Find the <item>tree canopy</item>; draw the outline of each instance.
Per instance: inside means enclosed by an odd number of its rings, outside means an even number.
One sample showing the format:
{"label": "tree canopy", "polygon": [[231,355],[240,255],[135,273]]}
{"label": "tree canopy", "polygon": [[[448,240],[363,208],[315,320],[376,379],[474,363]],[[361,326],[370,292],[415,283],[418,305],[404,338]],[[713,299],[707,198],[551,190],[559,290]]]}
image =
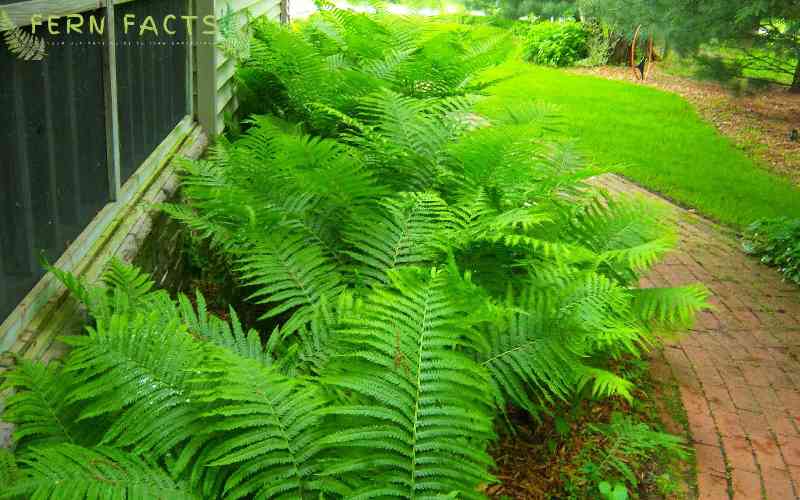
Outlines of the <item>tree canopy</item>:
{"label": "tree canopy", "polygon": [[790,72],[794,62],[793,90],[800,92],[800,2],[793,0],[707,0],[700,2],[693,0],[577,0],[551,1],[529,0],[500,0],[500,10],[506,16],[516,18],[529,14],[544,16],[573,15],[577,14],[599,20],[612,27],[616,32],[630,36],[637,26],[642,26],[645,31],[658,34],[660,38],[668,40],[671,46],[683,52],[696,51],[702,44],[713,41],[728,43],[743,49],[753,64],[770,70]]}
{"label": "tree canopy", "polygon": [[623,31],[633,30],[634,25],[642,24],[658,32],[675,47],[685,52],[695,51],[704,43],[711,41],[730,43],[742,48],[754,65],[777,71],[790,71],[787,67],[791,61],[796,61],[792,89],[800,93],[800,3],[795,0],[707,0],[700,2],[693,0],[580,0],[588,13]]}

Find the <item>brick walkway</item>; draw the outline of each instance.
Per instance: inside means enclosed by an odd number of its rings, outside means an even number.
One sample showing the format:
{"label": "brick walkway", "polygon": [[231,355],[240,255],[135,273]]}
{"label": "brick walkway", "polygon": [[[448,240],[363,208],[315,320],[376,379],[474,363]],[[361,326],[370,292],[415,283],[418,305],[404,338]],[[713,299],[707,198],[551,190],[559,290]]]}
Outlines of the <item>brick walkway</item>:
{"label": "brick walkway", "polygon": [[[668,375],[670,370],[680,385],[681,397],[687,412],[697,460],[699,497],[703,499],[757,499],[780,500],[800,498],[800,337],[800,288],[781,281],[779,274],[742,253],[734,237],[718,226],[673,205],[681,237],[680,247],[643,281],[643,286],[674,286],[700,281],[712,291],[713,310],[702,313],[692,334],[664,348],[664,358],[653,363],[654,374]],[[618,177],[606,175],[599,180],[609,191],[638,194],[665,201]]]}

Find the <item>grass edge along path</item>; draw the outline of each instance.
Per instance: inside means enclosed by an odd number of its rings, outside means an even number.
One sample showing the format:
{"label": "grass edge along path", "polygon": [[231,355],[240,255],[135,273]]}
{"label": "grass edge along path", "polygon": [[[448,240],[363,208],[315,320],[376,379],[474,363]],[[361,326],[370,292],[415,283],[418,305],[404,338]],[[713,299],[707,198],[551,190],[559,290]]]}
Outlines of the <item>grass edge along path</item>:
{"label": "grass edge along path", "polygon": [[759,218],[785,216],[800,217],[800,189],[787,180],[766,171],[700,117],[692,105],[678,95],[631,83],[569,73],[561,70],[536,66],[517,60],[492,69],[484,76],[492,78],[514,75],[490,88],[488,97],[479,102],[476,110],[491,118],[503,112],[507,103],[531,100],[553,105],[558,116],[556,131],[546,132],[546,139],[574,139],[577,150],[596,165],[622,175],[683,205],[694,208],[710,218],[739,229]]}

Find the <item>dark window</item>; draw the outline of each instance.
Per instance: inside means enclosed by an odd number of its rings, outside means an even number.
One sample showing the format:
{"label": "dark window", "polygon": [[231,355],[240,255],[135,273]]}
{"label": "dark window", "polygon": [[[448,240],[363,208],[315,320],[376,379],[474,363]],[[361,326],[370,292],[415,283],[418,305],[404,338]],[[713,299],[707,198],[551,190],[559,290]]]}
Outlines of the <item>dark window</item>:
{"label": "dark window", "polygon": [[66,248],[109,200],[109,191],[106,144],[102,45],[100,36],[94,33],[50,35],[38,32],[47,41],[47,55],[44,61],[25,62],[17,59],[0,43],[0,323],[43,275],[39,258],[42,253],[52,262],[60,257]]}
{"label": "dark window", "polygon": [[[185,21],[180,17],[187,14],[187,0],[140,0],[119,5],[115,9],[117,41],[117,74],[120,126],[121,177],[123,183],[165,138],[188,112],[186,91],[187,31]],[[139,30],[149,15],[154,20],[158,33]],[[168,21],[167,29],[177,32],[172,36],[164,28],[164,22],[167,16],[175,16]],[[128,33],[125,32],[126,14],[128,17]]]}

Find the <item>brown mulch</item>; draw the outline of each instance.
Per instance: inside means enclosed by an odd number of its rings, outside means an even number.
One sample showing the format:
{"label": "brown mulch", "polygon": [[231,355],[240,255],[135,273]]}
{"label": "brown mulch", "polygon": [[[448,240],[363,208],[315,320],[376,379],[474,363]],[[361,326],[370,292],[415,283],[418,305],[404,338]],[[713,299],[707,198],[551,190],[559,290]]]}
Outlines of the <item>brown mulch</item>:
{"label": "brown mulch", "polygon": [[491,499],[546,500],[563,496],[566,476],[577,473],[575,459],[583,444],[584,437],[582,429],[589,421],[607,421],[607,415],[610,411],[609,405],[596,405],[593,417],[572,424],[568,435],[561,436],[556,432],[553,420],[548,418],[539,424],[526,419],[524,412],[511,410],[510,418],[514,427],[514,434],[504,434],[491,451],[497,466],[495,474],[500,483],[492,485],[485,491]]}
{"label": "brown mulch", "polygon": [[[731,138],[735,144],[760,162],[767,169],[800,185],[800,142],[790,141],[791,130],[800,128],[800,94],[789,93],[785,87],[775,86],[765,88],[751,94],[745,93],[738,95],[719,83],[694,80],[669,74],[655,66],[646,82],[638,83],[677,93],[693,104],[703,118],[711,122],[724,135]],[[578,73],[618,80],[636,81],[630,69],[626,67],[603,66],[605,67],[574,69]]]}
{"label": "brown mulch", "polygon": [[[491,500],[549,500],[586,497],[597,498],[593,484],[585,483],[581,488],[581,481],[589,479],[582,470],[581,452],[588,447],[597,450],[605,449],[608,444],[604,438],[587,430],[590,424],[608,423],[614,411],[625,414],[654,427],[689,440],[688,431],[678,421],[678,409],[672,407],[680,404],[675,380],[662,356],[654,354],[646,371],[633,377],[638,381],[633,396],[638,403],[633,405],[618,398],[595,401],[584,400],[577,406],[557,406],[551,409],[554,414],[562,415],[566,428],[559,430],[553,417],[542,415],[539,422],[523,411],[509,406],[507,416],[514,433],[504,426],[499,429],[500,438],[489,450],[497,465],[493,473],[499,482],[487,486],[485,492]],[[655,456],[643,463],[631,464],[639,481],[638,486],[632,497],[641,500],[668,500],[694,498],[690,479],[693,475],[690,463],[677,463],[673,458],[669,465]],[[666,496],[657,487],[656,478],[669,470],[675,483],[675,494]]]}

